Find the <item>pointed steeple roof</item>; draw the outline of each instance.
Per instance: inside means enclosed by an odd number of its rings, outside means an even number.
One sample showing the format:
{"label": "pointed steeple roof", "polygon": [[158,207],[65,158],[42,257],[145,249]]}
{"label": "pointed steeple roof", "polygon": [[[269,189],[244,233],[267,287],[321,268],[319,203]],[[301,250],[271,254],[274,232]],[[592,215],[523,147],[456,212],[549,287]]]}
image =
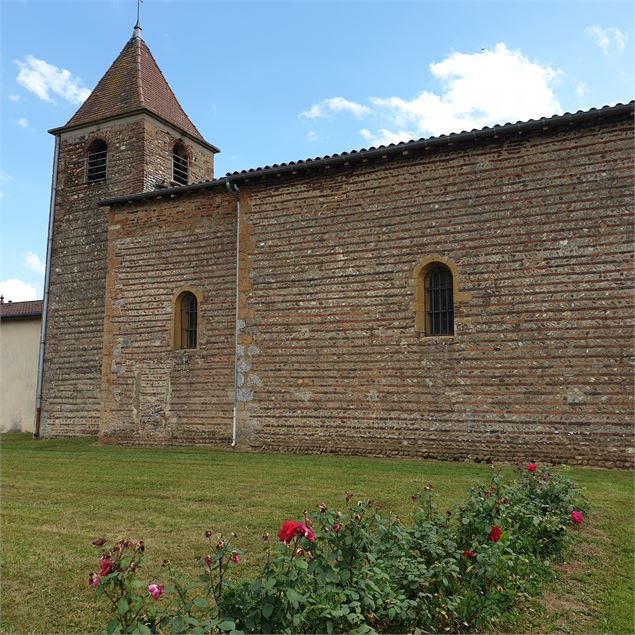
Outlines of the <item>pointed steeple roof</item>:
{"label": "pointed steeple roof", "polygon": [[65,126],[52,132],[89,124],[143,110],[147,110],[174,126],[209,145],[183,110],[158,66],[153,56],[141,35],[141,28],[137,23],[131,38],[86,100]]}

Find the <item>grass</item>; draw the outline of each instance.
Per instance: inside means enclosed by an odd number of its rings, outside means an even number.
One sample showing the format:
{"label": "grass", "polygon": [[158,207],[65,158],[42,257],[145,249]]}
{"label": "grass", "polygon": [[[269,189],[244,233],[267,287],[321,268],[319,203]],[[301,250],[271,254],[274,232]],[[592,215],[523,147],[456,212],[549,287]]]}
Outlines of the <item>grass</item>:
{"label": "grass", "polygon": [[[97,549],[90,544],[95,537],[144,539],[148,551],[142,579],[159,579],[162,559],[169,558],[176,566],[195,571],[195,557],[205,554],[204,530],[239,534],[234,544],[247,552],[240,569],[246,577],[258,570],[262,531],[275,533],[283,520],[298,518],[302,510],[324,501],[332,508],[342,504],[345,489],[373,498],[407,520],[411,512],[410,494],[430,482],[446,504],[456,503],[474,481],[488,477],[489,466],[471,464],[344,457],[233,453],[229,451],[195,448],[152,449],[99,446],[91,439],[33,441],[28,434],[6,434],[1,437],[2,515],[1,569],[2,577],[0,631],[8,633],[101,633],[108,620],[105,606],[95,601],[87,585],[87,575],[98,568]],[[544,594],[516,616],[510,616],[510,631],[633,633],[633,481],[632,472],[576,469],[571,472],[595,506],[587,527],[581,530],[569,562],[558,567],[557,578]]]}

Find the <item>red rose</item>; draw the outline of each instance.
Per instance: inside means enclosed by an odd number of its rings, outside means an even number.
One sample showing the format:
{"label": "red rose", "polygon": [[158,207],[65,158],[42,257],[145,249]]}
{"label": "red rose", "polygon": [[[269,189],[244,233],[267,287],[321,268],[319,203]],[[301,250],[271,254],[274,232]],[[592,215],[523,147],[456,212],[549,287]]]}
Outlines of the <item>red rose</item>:
{"label": "red rose", "polygon": [[537,469],[537,464],[533,463],[531,463],[527,465],[527,470],[532,473],[536,471]]}
{"label": "red rose", "polygon": [[280,541],[285,542],[286,544],[290,543],[297,534],[300,526],[300,524],[294,521],[288,521],[283,524],[278,533],[278,537]]}
{"label": "red rose", "polygon": [[114,568],[114,564],[111,558],[103,556],[100,560],[100,574],[102,577],[108,575],[113,572]]}
{"label": "red rose", "polygon": [[463,555],[467,558],[468,558],[472,559],[476,557],[476,553],[473,551],[469,550],[465,550],[463,553]]}
{"label": "red rose", "polygon": [[499,541],[502,535],[502,531],[500,527],[496,525],[492,525],[491,530],[487,537],[489,541],[495,542]]}
{"label": "red rose", "polygon": [[341,524],[337,523],[338,524],[334,524],[332,528],[335,533],[337,534],[340,532],[341,528]]}

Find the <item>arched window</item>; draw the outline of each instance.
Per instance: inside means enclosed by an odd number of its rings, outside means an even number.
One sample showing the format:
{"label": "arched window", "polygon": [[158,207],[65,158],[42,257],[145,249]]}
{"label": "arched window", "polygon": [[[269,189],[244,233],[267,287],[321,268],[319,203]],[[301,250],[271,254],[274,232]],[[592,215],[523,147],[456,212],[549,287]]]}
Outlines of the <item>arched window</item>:
{"label": "arched window", "polygon": [[450,269],[445,264],[434,263],[425,270],[423,282],[424,286],[425,320],[425,336],[454,336],[454,322],[453,279]]}
{"label": "arched window", "polygon": [[100,139],[95,139],[90,145],[88,149],[86,168],[86,182],[91,183],[104,180],[106,179],[107,159],[107,146],[106,142]]}
{"label": "arched window", "polygon": [[189,177],[189,161],[186,147],[181,142],[177,142],[173,148],[173,181],[181,185],[187,185]]}
{"label": "arched window", "polygon": [[175,326],[174,330],[175,340],[174,344],[176,349],[195,349],[197,345],[198,301],[193,292],[185,291],[178,296],[175,307]]}

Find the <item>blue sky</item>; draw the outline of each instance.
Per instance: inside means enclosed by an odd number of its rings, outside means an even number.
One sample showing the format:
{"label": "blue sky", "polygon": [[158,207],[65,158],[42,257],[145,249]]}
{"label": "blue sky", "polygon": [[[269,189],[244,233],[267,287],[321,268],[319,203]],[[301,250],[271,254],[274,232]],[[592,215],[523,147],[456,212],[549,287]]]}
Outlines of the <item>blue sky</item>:
{"label": "blue sky", "polygon": [[[633,38],[634,10],[631,1],[471,1],[243,2],[145,0],[141,6],[144,37],[186,112],[208,141],[221,148],[216,165],[217,176],[236,170],[406,140],[629,101],[634,97]],[[42,298],[54,138],[46,130],[65,124],[129,39],[136,16],[136,0],[45,2],[0,0],[2,48],[0,87],[2,150],[0,165],[0,292],[13,301]]]}

